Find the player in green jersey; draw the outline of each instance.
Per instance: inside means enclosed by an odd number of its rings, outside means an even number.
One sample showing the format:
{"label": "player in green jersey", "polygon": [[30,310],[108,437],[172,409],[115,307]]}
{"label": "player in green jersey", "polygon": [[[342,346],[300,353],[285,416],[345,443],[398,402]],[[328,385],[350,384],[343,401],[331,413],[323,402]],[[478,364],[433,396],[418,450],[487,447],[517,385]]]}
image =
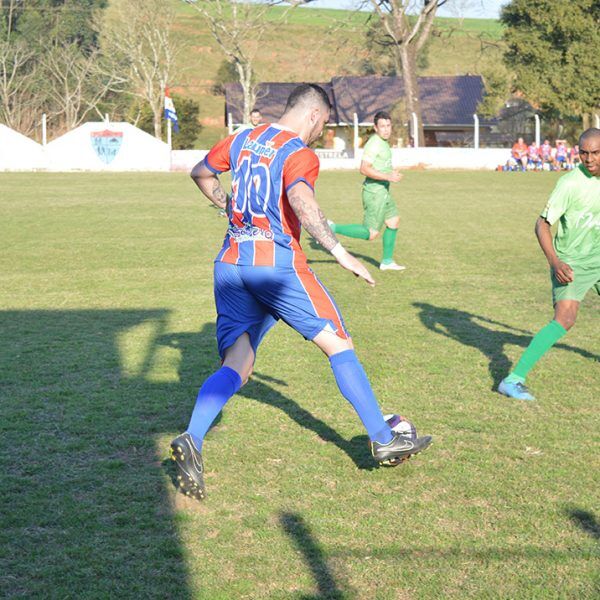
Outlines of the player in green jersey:
{"label": "player in green jersey", "polygon": [[[590,128],[581,135],[579,142],[582,164],[568,174],[561,177],[536,223],[536,235],[551,269],[552,293],[554,308],[554,319],[536,334],[514,369],[499,385],[498,392],[523,401],[535,399],[525,385],[526,375],[540,359],[575,323],[580,302],[592,287],[600,295],[600,129]],[[550,227],[558,221],[558,229],[553,241]]]}
{"label": "player in green jersey", "polygon": [[386,226],[383,235],[383,254],[380,266],[380,270],[391,270],[400,271],[406,268],[393,260],[393,255],[399,223],[399,215],[397,206],[389,191],[390,183],[400,182],[402,175],[392,168],[392,155],[388,140],[391,135],[392,127],[390,114],[381,110],[374,116],[374,127],[375,133],[365,144],[360,168],[360,172],[365,178],[362,188],[362,199],[364,215],[362,224],[338,224],[328,221],[334,233],[350,237],[367,240],[373,240],[379,236],[382,226]]}

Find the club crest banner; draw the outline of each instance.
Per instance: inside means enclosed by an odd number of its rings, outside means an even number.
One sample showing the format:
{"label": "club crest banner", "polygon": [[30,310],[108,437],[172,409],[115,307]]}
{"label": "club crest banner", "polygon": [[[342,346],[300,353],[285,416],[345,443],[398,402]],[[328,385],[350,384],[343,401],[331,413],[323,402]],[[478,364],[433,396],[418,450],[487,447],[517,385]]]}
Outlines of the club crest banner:
{"label": "club crest banner", "polygon": [[90,137],[92,145],[98,157],[107,165],[111,163],[118,153],[121,147],[123,139],[123,132],[107,130],[91,132]]}

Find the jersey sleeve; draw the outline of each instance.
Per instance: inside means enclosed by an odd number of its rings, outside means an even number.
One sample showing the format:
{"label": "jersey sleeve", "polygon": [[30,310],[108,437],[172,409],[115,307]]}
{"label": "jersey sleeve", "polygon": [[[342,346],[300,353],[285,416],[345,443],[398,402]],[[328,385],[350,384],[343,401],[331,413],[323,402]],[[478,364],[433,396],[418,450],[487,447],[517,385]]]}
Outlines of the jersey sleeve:
{"label": "jersey sleeve", "polygon": [[212,147],[211,149],[204,159],[204,163],[207,168],[214,173],[218,174],[230,170],[230,147],[235,135],[232,135],[225,138]]}
{"label": "jersey sleeve", "polygon": [[379,152],[379,145],[375,137],[373,135],[367,142],[364,147],[362,158],[362,160],[372,165],[376,159]]}
{"label": "jersey sleeve", "polygon": [[314,190],[315,183],[319,173],[319,160],[315,153],[307,147],[302,149],[290,155],[285,162],[283,170],[283,185],[286,192],[297,183],[301,181],[305,183]]}
{"label": "jersey sleeve", "polygon": [[567,177],[562,177],[557,183],[552,193],[549,198],[547,203],[540,215],[543,218],[551,225],[560,219],[560,218],[567,210],[571,201],[571,186]]}

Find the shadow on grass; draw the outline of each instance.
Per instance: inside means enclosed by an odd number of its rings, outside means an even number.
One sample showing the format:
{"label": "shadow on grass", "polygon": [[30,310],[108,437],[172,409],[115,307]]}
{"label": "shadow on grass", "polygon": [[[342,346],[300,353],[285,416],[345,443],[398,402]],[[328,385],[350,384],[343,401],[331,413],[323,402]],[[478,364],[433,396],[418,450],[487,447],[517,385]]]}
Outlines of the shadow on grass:
{"label": "shadow on grass", "polygon": [[599,543],[600,543],[600,523],[596,517],[592,512],[572,507],[566,509],[566,513],[570,520],[583,531]]}
{"label": "shadow on grass", "polygon": [[[155,443],[156,436],[175,429],[174,418],[180,407],[178,384],[148,381],[156,348],[154,341],[167,324],[168,310],[0,311],[2,394],[0,405],[0,545],[5,551],[0,559],[0,594],[4,597],[191,598],[185,557],[179,538]],[[132,365],[124,365],[128,332],[148,330],[147,342]]]}
{"label": "shadow on grass", "polygon": [[281,513],[279,520],[284,531],[291,539],[310,570],[315,581],[318,591],[317,595],[304,595],[298,596],[303,600],[342,600],[347,597],[338,587],[326,561],[324,552],[315,539],[310,529],[301,516],[295,513]]}
{"label": "shadow on grass", "polygon": [[[464,345],[476,348],[482,352],[489,360],[489,372],[493,380],[494,391],[502,379],[510,372],[512,363],[505,353],[505,346],[510,345],[517,345],[524,348],[528,346],[532,338],[531,332],[475,314],[455,309],[439,307],[426,303],[417,302],[412,305],[420,310],[419,317],[422,323],[429,329],[434,332],[454,340]],[[567,350],[593,360],[600,361],[600,356],[594,354],[585,350],[562,343],[558,343],[554,347],[560,349]],[[504,332],[484,326],[485,325],[504,328]]]}
{"label": "shadow on grass", "polygon": [[[288,383],[255,371],[248,383],[238,392],[240,396],[270,405],[279,409],[300,426],[317,434],[322,440],[334,444],[351,458],[359,469],[370,470],[378,468],[369,451],[367,435],[357,436],[347,441],[333,427],[316,417],[291,398],[280,391],[274,386],[283,387]],[[218,368],[218,357],[216,349],[214,324],[205,324],[199,333],[181,333],[169,334],[160,338],[157,342],[179,349],[181,353],[181,359],[179,376],[182,387],[190,392],[189,408],[190,414],[193,407],[193,399],[204,378]],[[206,356],[207,350],[213,358],[214,369],[202,371],[199,361],[200,356]],[[341,394],[339,398],[340,403],[346,403]],[[218,419],[213,425],[217,425]]]}
{"label": "shadow on grass", "polygon": [[[308,264],[327,263],[334,263],[337,261],[329,254],[331,253],[325,251],[321,245],[313,238],[309,238],[309,247],[314,250],[318,250],[319,251],[327,254],[330,258],[323,260],[307,259]],[[352,255],[369,264],[379,269],[380,262],[369,256],[355,252],[356,251],[352,250]],[[375,243],[380,239],[381,238],[376,238]],[[367,243],[366,240],[362,240]]]}

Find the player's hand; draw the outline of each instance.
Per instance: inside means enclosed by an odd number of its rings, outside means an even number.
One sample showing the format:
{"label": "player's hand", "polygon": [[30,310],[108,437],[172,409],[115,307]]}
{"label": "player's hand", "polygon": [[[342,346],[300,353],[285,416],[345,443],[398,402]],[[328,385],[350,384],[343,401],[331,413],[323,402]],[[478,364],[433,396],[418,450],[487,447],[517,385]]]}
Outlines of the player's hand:
{"label": "player's hand", "polygon": [[399,182],[403,177],[403,176],[398,170],[394,170],[389,174],[388,179],[389,182]]}
{"label": "player's hand", "polygon": [[365,266],[355,257],[345,250],[339,253],[339,255],[335,257],[339,264],[346,269],[354,273],[354,275],[363,279],[372,287],[375,285],[375,281]]}
{"label": "player's hand", "polygon": [[572,268],[568,264],[558,260],[552,267],[555,276],[559,283],[564,284],[571,283],[574,279],[574,274]]}

